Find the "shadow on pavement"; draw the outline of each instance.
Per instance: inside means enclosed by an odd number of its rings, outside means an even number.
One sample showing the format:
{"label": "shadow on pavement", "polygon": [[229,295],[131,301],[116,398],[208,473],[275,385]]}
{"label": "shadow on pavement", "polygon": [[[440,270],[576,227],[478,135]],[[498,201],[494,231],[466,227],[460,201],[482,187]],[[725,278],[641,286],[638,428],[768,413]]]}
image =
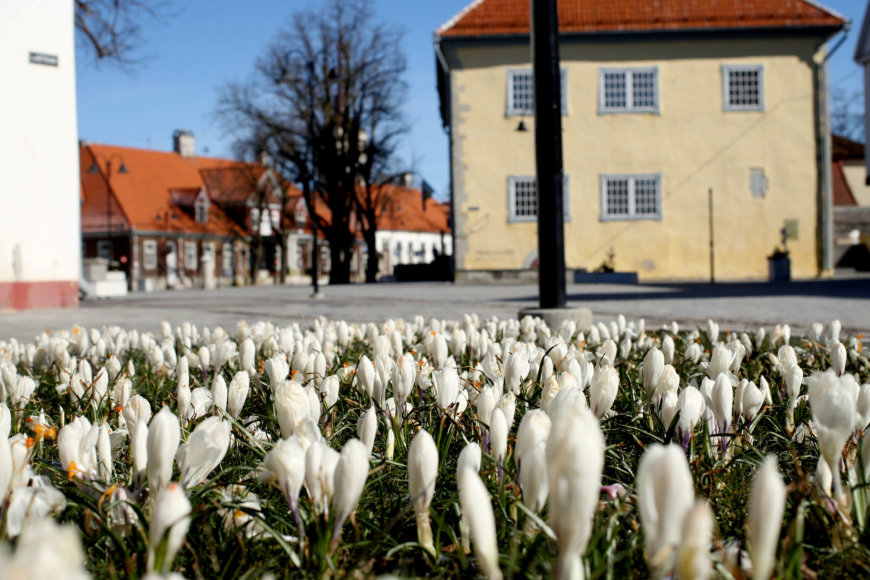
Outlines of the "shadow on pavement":
{"label": "shadow on pavement", "polygon": [[[862,299],[870,299],[870,277],[849,279],[819,280],[772,283],[768,282],[706,283],[679,283],[657,284],[651,283],[625,286],[613,291],[611,285],[607,291],[585,290],[567,294],[568,301],[626,301],[649,300],[735,298],[795,296]],[[506,298],[509,302],[536,301],[538,296],[533,296]]]}

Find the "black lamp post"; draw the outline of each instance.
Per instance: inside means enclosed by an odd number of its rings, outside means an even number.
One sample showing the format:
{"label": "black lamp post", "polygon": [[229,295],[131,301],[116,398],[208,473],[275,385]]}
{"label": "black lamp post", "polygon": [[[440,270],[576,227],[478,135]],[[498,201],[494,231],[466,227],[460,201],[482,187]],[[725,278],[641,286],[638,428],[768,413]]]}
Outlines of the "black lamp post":
{"label": "black lamp post", "polygon": [[530,0],[531,28],[531,46],[534,81],[535,145],[537,173],[537,214],[538,230],[539,302],[541,308],[564,308],[566,304],[566,288],[564,248],[563,170],[562,147],[561,104],[558,34],[557,0]]}

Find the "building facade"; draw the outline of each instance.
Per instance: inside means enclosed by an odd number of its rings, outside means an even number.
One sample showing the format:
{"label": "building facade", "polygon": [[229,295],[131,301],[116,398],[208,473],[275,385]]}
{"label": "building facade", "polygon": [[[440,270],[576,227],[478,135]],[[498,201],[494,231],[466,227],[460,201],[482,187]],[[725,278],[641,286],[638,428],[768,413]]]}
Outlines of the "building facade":
{"label": "building facade", "polygon": [[[595,270],[609,261],[619,270],[637,272],[641,279],[709,279],[711,272],[711,245],[716,279],[756,279],[768,276],[768,256],[781,247],[785,230],[793,276],[810,277],[830,269],[831,201],[825,43],[844,25],[844,19],[812,2],[664,0],[651,12],[643,1],[565,0],[559,1],[565,210],[565,258],[568,269]],[[437,31],[435,43],[442,117],[449,134],[457,280],[487,273],[522,275],[537,266],[533,88],[529,42],[529,3],[512,0],[484,0],[475,2]]]}
{"label": "building facade", "polygon": [[6,169],[0,203],[4,209],[4,218],[0,233],[0,310],[77,305],[81,265],[79,251],[78,166],[73,2],[58,2],[51,0],[8,0],[3,2],[0,24],[0,76],[4,89],[0,91],[0,155]]}

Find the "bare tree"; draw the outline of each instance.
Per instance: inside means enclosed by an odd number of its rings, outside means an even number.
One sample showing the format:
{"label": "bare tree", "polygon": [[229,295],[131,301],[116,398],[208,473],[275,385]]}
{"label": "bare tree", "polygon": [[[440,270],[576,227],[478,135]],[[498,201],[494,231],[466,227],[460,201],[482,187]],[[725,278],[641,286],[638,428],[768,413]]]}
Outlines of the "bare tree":
{"label": "bare tree", "polygon": [[848,91],[844,89],[834,89],[831,94],[831,129],[834,134],[859,142],[864,142],[864,123],[863,94],[859,91]]}
{"label": "bare tree", "polygon": [[136,52],[144,45],[143,32],[143,23],[149,20],[160,20],[169,14],[171,2],[167,0],[75,0],[74,18],[78,44],[92,54],[97,61],[111,62],[124,66],[135,64],[138,59]]}
{"label": "bare tree", "polygon": [[[332,266],[330,284],[348,283],[357,225],[361,225],[376,272],[377,260],[374,244],[375,221],[363,217],[373,201],[364,193],[394,156],[397,140],[404,130],[400,108],[407,88],[403,78],[406,65],[400,47],[401,34],[395,29],[373,20],[371,1],[333,0],[317,11],[298,12],[257,63],[254,78],[249,82],[229,84],[222,92],[218,113],[228,128],[240,129],[243,140],[254,134],[264,140],[277,168],[290,180],[300,182],[310,217],[329,242]],[[317,212],[321,200],[328,212]]]}

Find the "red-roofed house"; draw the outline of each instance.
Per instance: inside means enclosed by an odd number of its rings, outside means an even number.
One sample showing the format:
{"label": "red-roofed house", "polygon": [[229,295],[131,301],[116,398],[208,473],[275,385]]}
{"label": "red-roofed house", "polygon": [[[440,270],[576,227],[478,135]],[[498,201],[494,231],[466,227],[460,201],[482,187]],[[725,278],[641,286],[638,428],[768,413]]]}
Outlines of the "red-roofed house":
{"label": "red-roofed house", "polygon": [[[812,0],[559,0],[563,150],[566,200],[565,257],[568,269],[596,269],[613,254],[617,270],[637,272],[641,279],[708,279],[713,246],[716,279],[756,279],[768,276],[768,257],[781,243],[781,231],[786,230],[794,277],[811,277],[833,270],[831,148],[827,103],[827,43],[846,23],[844,18]],[[534,131],[534,86],[530,61],[528,0],[476,0],[436,31],[435,46],[441,115],[449,137],[456,276],[460,279],[489,274],[528,276],[537,261]]]}
{"label": "red-roofed house", "polygon": [[[195,156],[192,134],[178,131],[175,136],[175,151],[167,152],[83,143],[80,148],[83,257],[103,257],[125,272],[131,290],[147,290],[166,287],[213,286],[244,282],[250,277],[252,257],[260,253],[259,271],[277,272],[280,254],[282,188],[294,188],[279,182],[271,169],[263,165]],[[293,190],[288,197],[299,193]]]}

